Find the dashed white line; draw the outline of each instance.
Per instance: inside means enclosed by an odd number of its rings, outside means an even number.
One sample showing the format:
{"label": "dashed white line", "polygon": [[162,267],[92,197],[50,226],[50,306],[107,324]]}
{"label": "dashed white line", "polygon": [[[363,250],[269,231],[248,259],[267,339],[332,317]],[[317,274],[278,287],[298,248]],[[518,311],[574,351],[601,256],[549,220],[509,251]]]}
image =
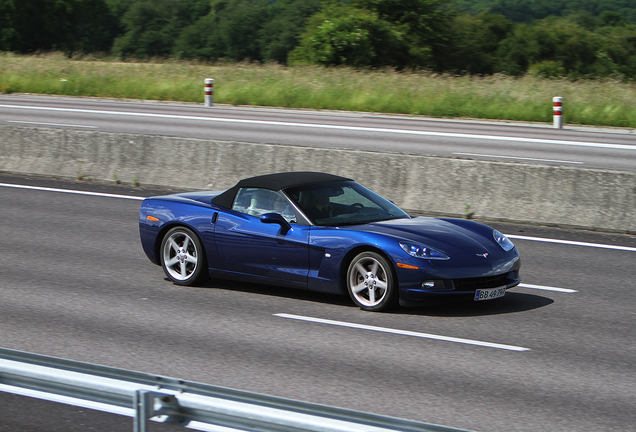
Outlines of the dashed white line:
{"label": "dashed white line", "polygon": [[273,315],[278,317],[330,325],[357,329],[408,336],[450,342],[500,349],[514,351],[528,351],[531,349],[517,346],[466,339],[409,331],[367,325],[338,321],[324,319],[311,317],[301,316],[290,314],[279,313]]}
{"label": "dashed white line", "polygon": [[520,283],[517,287],[524,288],[552,291],[566,293],[574,293],[578,292],[577,290],[562,288],[546,286],[527,284]]}
{"label": "dashed white line", "polygon": [[531,158],[514,156],[492,155],[478,154],[470,153],[454,152],[453,155],[461,155],[478,157],[497,158],[509,159],[522,160],[557,163],[578,164],[584,164],[584,162],[575,161],[553,160],[547,159]]}

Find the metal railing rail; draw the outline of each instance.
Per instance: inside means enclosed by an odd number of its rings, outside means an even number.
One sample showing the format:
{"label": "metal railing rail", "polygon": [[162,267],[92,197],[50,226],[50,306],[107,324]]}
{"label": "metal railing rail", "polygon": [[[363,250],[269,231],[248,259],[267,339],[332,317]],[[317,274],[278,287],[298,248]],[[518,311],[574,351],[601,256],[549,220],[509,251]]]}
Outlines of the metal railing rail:
{"label": "metal railing rail", "polygon": [[0,391],[62,403],[133,417],[134,432],[146,432],[149,420],[172,423],[199,430],[220,432],[243,431],[284,432],[387,432],[391,431],[414,432],[469,432],[464,430],[401,419],[275,397],[160,376],[0,348]]}

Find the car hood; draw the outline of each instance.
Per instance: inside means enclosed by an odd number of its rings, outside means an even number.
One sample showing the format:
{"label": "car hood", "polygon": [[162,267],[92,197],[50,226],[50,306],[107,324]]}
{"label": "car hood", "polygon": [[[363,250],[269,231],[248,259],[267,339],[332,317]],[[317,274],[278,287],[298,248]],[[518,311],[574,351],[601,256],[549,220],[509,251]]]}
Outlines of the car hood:
{"label": "car hood", "polygon": [[493,229],[483,224],[472,221],[457,220],[425,217],[417,217],[410,219],[398,219],[371,223],[364,225],[349,228],[357,230],[391,236],[399,240],[408,240],[420,243],[440,250],[448,254],[467,253],[494,253],[498,254],[504,251],[495,241],[492,235]]}
{"label": "car hood", "polygon": [[[432,277],[453,278],[485,277],[506,273],[518,266],[520,258],[516,248],[506,252],[493,238],[493,228],[475,221],[462,219],[418,217],[410,219],[398,219],[340,228],[354,230],[368,235],[367,241],[384,250],[397,261],[405,262],[406,256],[398,245],[400,241],[412,241],[434,248],[446,254],[451,259],[445,260],[424,260],[427,273]],[[414,258],[413,264],[419,262],[420,258]]]}

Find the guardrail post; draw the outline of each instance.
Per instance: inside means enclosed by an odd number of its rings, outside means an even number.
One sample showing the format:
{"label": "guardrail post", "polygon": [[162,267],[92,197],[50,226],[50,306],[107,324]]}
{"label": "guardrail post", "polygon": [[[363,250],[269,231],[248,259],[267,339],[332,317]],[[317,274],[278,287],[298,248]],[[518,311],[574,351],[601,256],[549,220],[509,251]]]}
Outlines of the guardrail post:
{"label": "guardrail post", "polygon": [[553,97],[553,116],[554,128],[562,129],[563,124],[563,97]]}
{"label": "guardrail post", "polygon": [[162,422],[184,425],[188,421],[179,414],[179,404],[177,399],[172,395],[159,392],[143,390],[138,390],[134,392],[133,403],[135,412],[134,423],[134,432],[147,432],[148,422],[152,417],[159,416],[167,416]]}
{"label": "guardrail post", "polygon": [[154,414],[154,395],[150,392],[142,390],[137,390],[134,395],[133,402],[135,412],[134,421],[134,432],[147,432],[148,421]]}
{"label": "guardrail post", "polygon": [[210,107],[213,105],[214,93],[214,88],[213,90],[214,83],[214,79],[206,79],[204,80],[205,86],[205,107]]}

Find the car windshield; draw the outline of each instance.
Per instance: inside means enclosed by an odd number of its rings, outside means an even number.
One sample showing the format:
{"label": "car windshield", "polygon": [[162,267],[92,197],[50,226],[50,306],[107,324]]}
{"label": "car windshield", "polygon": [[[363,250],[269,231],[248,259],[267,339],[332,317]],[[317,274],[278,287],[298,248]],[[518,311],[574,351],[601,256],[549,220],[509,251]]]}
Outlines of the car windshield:
{"label": "car windshield", "polygon": [[407,214],[394,204],[377,194],[357,183],[350,181],[342,182],[328,182],[289,188],[284,190],[285,194],[293,201],[312,223],[321,226],[337,226],[359,224],[402,218],[410,218]]}

